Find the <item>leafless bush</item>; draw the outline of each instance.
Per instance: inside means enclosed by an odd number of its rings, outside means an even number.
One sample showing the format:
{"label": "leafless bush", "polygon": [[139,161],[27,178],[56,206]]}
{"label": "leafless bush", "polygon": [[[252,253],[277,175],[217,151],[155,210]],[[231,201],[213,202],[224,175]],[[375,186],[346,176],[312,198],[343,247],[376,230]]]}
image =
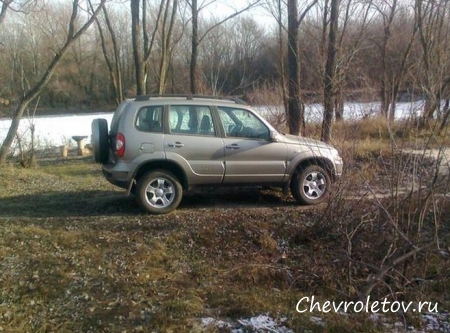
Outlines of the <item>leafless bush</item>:
{"label": "leafless bush", "polygon": [[24,167],[29,167],[35,165],[36,161],[35,149],[34,134],[35,129],[34,124],[31,124],[29,129],[31,140],[27,142],[26,135],[28,131],[27,131],[22,135],[16,134],[17,147],[19,152],[18,156],[20,165]]}
{"label": "leafless bush", "polygon": [[[446,157],[444,146],[430,151],[426,145],[420,150],[400,148],[401,144],[392,139],[388,147],[384,147],[384,153],[364,159],[352,159],[358,146],[346,146],[347,151],[343,155],[348,157],[344,174],[333,191],[327,208],[309,229],[316,237],[333,241],[335,267],[330,274],[329,278],[339,291],[351,298],[364,298],[369,295],[397,299],[409,297],[415,300],[426,293],[430,293],[438,285],[448,280],[450,273],[448,266],[449,250],[448,237],[450,232],[448,228],[450,201],[448,197],[450,190],[449,176],[443,174],[443,161]],[[390,132],[391,139],[396,137]]]}
{"label": "leafless bush", "polygon": [[28,128],[21,134],[16,133],[17,146],[19,153],[19,162],[21,166],[26,168],[36,166],[36,143],[37,145],[35,134],[35,122],[34,124],[36,110],[39,102],[39,98],[31,115],[28,109],[27,111],[27,118],[29,122]]}

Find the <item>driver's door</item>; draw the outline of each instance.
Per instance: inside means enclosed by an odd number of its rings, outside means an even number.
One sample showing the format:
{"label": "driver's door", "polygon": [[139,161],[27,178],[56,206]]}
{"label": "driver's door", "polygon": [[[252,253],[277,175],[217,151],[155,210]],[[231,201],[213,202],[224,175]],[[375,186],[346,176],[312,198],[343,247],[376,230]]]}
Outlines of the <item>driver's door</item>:
{"label": "driver's door", "polygon": [[270,142],[270,136],[269,129],[261,120],[248,110],[224,107],[219,107],[218,111],[225,134],[224,142],[225,150],[225,172],[224,183],[281,183],[285,176],[286,168],[287,148],[285,142]]}

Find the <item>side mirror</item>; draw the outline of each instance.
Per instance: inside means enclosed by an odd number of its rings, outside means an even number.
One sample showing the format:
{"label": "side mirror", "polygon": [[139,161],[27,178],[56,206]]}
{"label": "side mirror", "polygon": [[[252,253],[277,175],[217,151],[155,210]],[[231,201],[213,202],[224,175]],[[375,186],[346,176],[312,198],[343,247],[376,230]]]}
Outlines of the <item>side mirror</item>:
{"label": "side mirror", "polygon": [[279,142],[280,140],[280,134],[275,131],[270,131],[270,141],[273,142]]}

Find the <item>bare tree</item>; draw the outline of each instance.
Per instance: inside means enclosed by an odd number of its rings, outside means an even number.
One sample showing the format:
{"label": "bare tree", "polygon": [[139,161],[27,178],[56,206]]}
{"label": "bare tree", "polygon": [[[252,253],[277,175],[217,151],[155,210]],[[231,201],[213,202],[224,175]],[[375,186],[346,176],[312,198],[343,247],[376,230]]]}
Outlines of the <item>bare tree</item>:
{"label": "bare tree", "polygon": [[415,62],[410,60],[410,55],[416,40],[417,26],[413,24],[412,29],[412,33],[410,34],[409,41],[407,44],[405,49],[402,54],[400,65],[397,69],[392,81],[393,81],[391,89],[390,99],[389,118],[393,121],[395,118],[396,104],[400,91],[401,86],[407,73],[415,66]]}
{"label": "bare tree", "polygon": [[[4,22],[8,11],[11,11],[21,13],[26,13],[28,10],[33,4],[35,0],[0,0],[0,27]],[[1,41],[0,45],[3,45]]]}
{"label": "bare tree", "polygon": [[[417,29],[416,23],[411,20],[413,27],[410,32],[407,28],[409,22],[402,22],[399,16],[402,9],[407,13],[408,7],[402,7],[398,0],[392,0],[388,1],[384,0],[382,1],[373,1],[372,5],[381,16],[382,20],[382,34],[380,38],[373,37],[371,40],[376,46],[380,54],[380,89],[379,93],[381,102],[380,110],[382,115],[393,120],[395,117],[396,99],[397,100],[401,84],[405,74],[409,70],[408,61],[414,42]],[[403,42],[409,38],[409,42],[405,43],[398,43],[398,37],[396,41],[395,36],[399,36],[403,33]]]}
{"label": "bare tree", "polygon": [[[97,18],[96,21],[101,41],[102,51],[108,70],[110,78],[114,93],[114,97],[117,105],[118,105],[122,102],[124,98],[123,93],[123,85],[122,80],[121,65],[119,57],[119,49],[116,35],[110,20],[108,12],[105,5],[103,8],[103,16],[112,45],[113,59],[108,54],[106,37],[101,24]],[[92,8],[91,0],[89,0],[91,7]]]}
{"label": "bare tree", "polygon": [[[159,84],[158,93],[162,95],[165,91],[167,82],[167,77],[172,50],[171,45],[171,40],[173,37],[173,30],[176,19],[176,16],[178,8],[178,0],[169,0],[166,6],[161,28],[162,32],[161,37],[161,56],[159,72]],[[168,18],[170,13],[170,19]],[[181,33],[179,38],[181,38]]]}
{"label": "bare tree", "polygon": [[[228,73],[227,80],[222,79],[222,85],[229,94],[237,94],[246,95],[258,87],[267,78],[267,74],[271,66],[265,62],[267,61],[265,54],[268,49],[269,42],[266,37],[263,29],[254,18],[248,17],[241,17],[233,22],[229,22],[228,26],[221,32],[222,38],[226,38],[231,56],[231,63],[228,67],[226,72]],[[202,52],[206,55],[208,51],[205,46]]]}
{"label": "bare tree", "polygon": [[334,90],[335,72],[336,48],[336,35],[338,27],[339,10],[340,0],[331,0],[331,7],[329,28],[328,41],[327,54],[324,79],[324,111],[322,129],[321,140],[325,142],[329,142],[331,137],[331,128],[334,110]]}
{"label": "bare tree", "polygon": [[[387,63],[387,55],[388,45],[391,38],[391,28],[396,12],[398,0],[392,0],[392,2],[383,1],[379,6],[375,4],[375,6],[382,15],[383,21],[383,33],[382,42],[378,44],[380,50],[381,56],[381,68],[382,74],[380,90],[381,106],[381,112],[384,116],[388,116],[389,106],[389,99],[390,91],[389,87],[390,79],[388,74]],[[386,13],[380,7],[384,5],[389,8],[388,13]]]}
{"label": "bare tree", "polygon": [[289,128],[289,132],[296,135],[303,133],[305,128],[304,115],[304,104],[301,98],[299,63],[299,55],[298,38],[299,26],[307,14],[316,4],[318,0],[311,1],[299,15],[297,0],[288,0],[287,4],[288,12],[288,52],[287,56],[288,82],[288,108],[287,112]]}
{"label": "bare tree", "polygon": [[439,127],[439,131],[438,129],[439,134],[442,133],[447,125],[448,118],[450,117],[450,99],[447,97],[445,101],[445,103],[443,115],[440,126]]}
{"label": "bare tree", "polygon": [[297,135],[304,130],[304,105],[301,100],[300,85],[299,59],[298,50],[298,32],[300,23],[298,17],[298,7],[297,0],[288,0],[288,49],[287,58],[288,74],[287,72],[288,80],[288,106],[287,113],[288,117],[289,133]]}
{"label": "bare tree", "polygon": [[191,94],[197,94],[197,82],[198,76],[197,69],[198,51],[199,45],[204,39],[208,34],[211,31],[222,24],[246,11],[258,5],[261,0],[255,0],[244,8],[240,10],[237,10],[233,13],[220,20],[208,27],[200,36],[198,30],[198,22],[199,16],[199,12],[216,1],[214,0],[211,1],[199,6],[197,0],[186,0],[191,9],[192,17],[192,25],[191,48],[190,71],[189,69],[190,77],[190,90]]}
{"label": "bare tree", "polygon": [[13,1],[14,0],[3,0],[2,3],[0,14],[0,26],[3,23],[6,16],[7,10],[8,10],[10,5]]}
{"label": "bare tree", "polygon": [[[140,0],[135,0],[130,2],[131,6],[132,30],[132,35],[133,53],[135,68],[135,74],[137,91],[137,95],[145,94],[146,90],[146,80],[145,73],[146,71],[145,66],[144,57],[142,53],[142,42],[140,14]],[[146,14],[144,10],[144,17]],[[145,5],[145,0],[143,0]]]}
{"label": "bare tree", "polygon": [[102,0],[95,10],[81,27],[77,29],[78,24],[78,20],[80,20],[80,5],[78,0],[74,0],[72,3],[72,11],[69,22],[67,31],[67,35],[63,45],[58,49],[52,60],[46,69],[43,75],[37,83],[32,86],[29,90],[24,92],[23,96],[18,103],[18,104],[13,116],[12,122],[7,135],[1,147],[0,154],[0,165],[4,164],[7,156],[17,132],[22,116],[28,106],[40,93],[49,82],[55,70],[73,43],[78,40],[81,36],[91,25],[107,0]]}
{"label": "bare tree", "polygon": [[[148,13],[147,6],[147,0],[139,1],[141,0],[131,0],[132,36],[133,52],[135,71],[136,85],[137,89],[136,91],[137,95],[147,94],[147,87],[148,71],[147,67],[155,42],[157,32],[158,32],[161,21],[162,14],[167,0],[162,0],[157,11],[157,17],[153,20],[154,24],[151,36],[148,35],[149,28],[147,25],[147,17]],[[142,12],[141,9],[141,4],[142,6]]]}
{"label": "bare tree", "polygon": [[421,88],[425,98],[425,104],[423,118],[424,123],[432,119],[436,112],[440,110],[440,104],[442,88],[445,83],[445,77],[444,73],[448,70],[448,59],[447,54],[449,50],[447,49],[449,34],[449,23],[448,16],[450,3],[446,0],[433,1],[421,0],[415,0],[415,14],[420,44],[422,48],[421,64],[420,68],[422,76],[422,84]]}
{"label": "bare tree", "polygon": [[198,51],[198,46],[200,42],[198,35],[198,18],[199,10],[197,0],[192,0],[187,2],[191,6],[192,18],[192,25],[191,48],[190,72],[190,91],[192,94],[196,94],[196,78]]}
{"label": "bare tree", "polygon": [[334,96],[335,112],[336,121],[343,121],[344,101],[343,90],[347,84],[349,72],[353,71],[355,66],[354,62],[358,57],[360,53],[367,33],[367,29],[370,24],[373,17],[371,5],[372,0],[369,0],[363,4],[352,0],[346,0],[345,13],[342,22],[342,27],[337,31],[340,31],[340,36],[337,42],[337,58],[335,68]]}
{"label": "bare tree", "polygon": [[285,36],[286,34],[287,28],[284,23],[285,12],[285,8],[283,0],[270,0],[266,2],[266,7],[268,11],[275,19],[277,23],[277,31],[278,53],[278,68],[280,75],[280,85],[284,109],[288,111],[288,91],[286,81],[287,77],[286,72],[286,45],[285,47],[286,40]]}
{"label": "bare tree", "polygon": [[202,48],[205,55],[205,59],[202,64],[202,75],[209,91],[214,95],[220,94],[223,90],[225,85],[231,81],[229,78],[235,60],[233,57],[234,49],[230,47],[230,40],[235,38],[232,35],[232,30],[231,32],[225,24],[224,26],[219,27],[210,33],[208,38],[202,43]]}

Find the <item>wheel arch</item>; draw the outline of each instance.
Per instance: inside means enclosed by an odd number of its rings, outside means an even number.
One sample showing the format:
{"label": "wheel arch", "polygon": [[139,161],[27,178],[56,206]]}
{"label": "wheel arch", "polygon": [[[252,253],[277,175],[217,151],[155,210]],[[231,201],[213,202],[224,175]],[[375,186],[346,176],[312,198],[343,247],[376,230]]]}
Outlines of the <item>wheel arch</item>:
{"label": "wheel arch", "polygon": [[149,172],[153,170],[166,170],[171,172],[177,177],[185,191],[188,187],[187,177],[185,173],[181,167],[176,163],[171,161],[161,160],[156,161],[150,161],[146,162],[139,166],[133,178],[136,182],[144,175]]}
{"label": "wheel arch", "polygon": [[291,175],[289,183],[292,181],[292,178],[295,173],[299,173],[300,170],[302,170],[311,165],[317,165],[323,168],[328,174],[328,175],[333,182],[334,180],[334,171],[333,173],[334,166],[332,162],[328,159],[326,158],[313,156],[313,157],[306,158],[298,162],[294,169],[294,171]]}

